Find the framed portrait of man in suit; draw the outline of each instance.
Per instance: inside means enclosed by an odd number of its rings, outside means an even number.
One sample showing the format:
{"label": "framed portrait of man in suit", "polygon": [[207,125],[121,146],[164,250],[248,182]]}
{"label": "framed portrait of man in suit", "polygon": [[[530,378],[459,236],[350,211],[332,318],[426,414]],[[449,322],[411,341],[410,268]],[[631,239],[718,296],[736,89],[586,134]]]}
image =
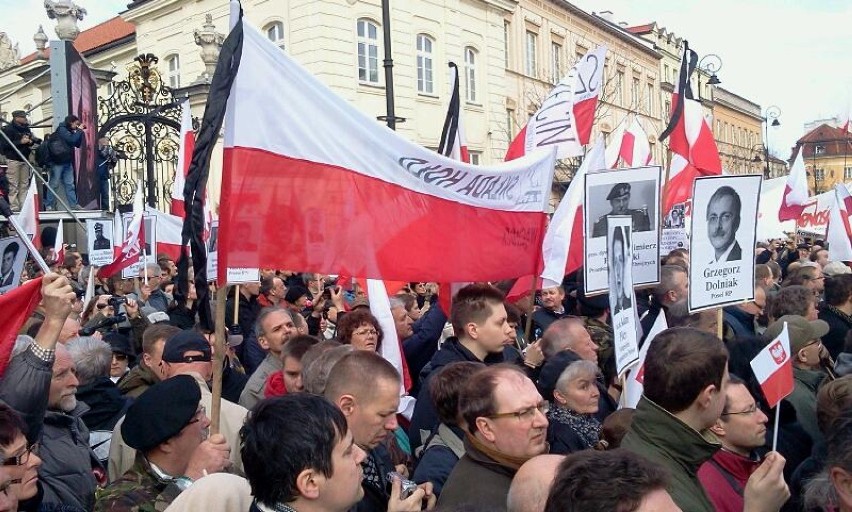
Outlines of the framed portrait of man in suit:
{"label": "framed portrait of man in suit", "polygon": [[17,236],[0,239],[0,293],[4,293],[13,289],[19,286],[22,272],[27,255],[27,249]]}

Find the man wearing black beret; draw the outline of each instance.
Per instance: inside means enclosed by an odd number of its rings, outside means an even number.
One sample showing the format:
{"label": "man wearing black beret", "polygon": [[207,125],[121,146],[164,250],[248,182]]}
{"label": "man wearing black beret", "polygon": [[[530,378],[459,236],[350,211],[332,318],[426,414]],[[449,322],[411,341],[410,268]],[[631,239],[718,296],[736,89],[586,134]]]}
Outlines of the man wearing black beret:
{"label": "man wearing black beret", "polygon": [[618,183],[611,189],[606,198],[611,203],[611,212],[605,215],[600,216],[593,226],[593,237],[607,236],[607,215],[629,215],[632,219],[632,232],[650,231],[651,227],[650,220],[646,209],[644,210],[630,209],[631,187],[630,183]]}
{"label": "man wearing black beret", "polygon": [[123,439],[131,447],[137,450],[136,461],[133,467],[98,494],[95,511],[126,512],[141,510],[164,510],[182,491],[207,474],[222,471],[229,466],[230,449],[224,437],[218,434],[206,439],[210,421],[203,406],[200,405],[201,393],[193,376],[179,375],[156,384],[144,392],[130,407],[120,428]]}

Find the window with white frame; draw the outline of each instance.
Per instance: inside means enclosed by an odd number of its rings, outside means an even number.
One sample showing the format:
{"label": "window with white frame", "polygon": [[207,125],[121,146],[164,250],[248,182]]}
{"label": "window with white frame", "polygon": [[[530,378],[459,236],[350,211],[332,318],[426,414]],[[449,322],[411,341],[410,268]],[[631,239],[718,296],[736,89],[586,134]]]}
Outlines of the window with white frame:
{"label": "window with white frame", "polygon": [[418,92],[426,94],[434,94],[433,69],[433,46],[434,42],[427,34],[418,34],[416,40],[416,48],[417,54],[416,58],[417,76],[417,88]]}
{"label": "window with white frame", "polygon": [[845,167],[844,172],[844,180],[852,180],[852,167]]}
{"label": "window with white frame", "polygon": [[640,102],[640,83],[639,78],[633,77],[631,85],[631,107],[638,109]]}
{"label": "window with white frame", "polygon": [[179,55],[175,54],[170,56],[166,60],[167,64],[169,85],[171,88],[175,89],[180,87],[180,62]]}
{"label": "window with white frame", "polygon": [[475,165],[480,165],[481,161],[481,157],[482,153],[477,151],[469,151],[470,164]]}
{"label": "window with white frame", "polygon": [[378,25],[370,19],[357,19],[358,61],[358,76],[360,82],[377,85],[379,82],[379,66]]}
{"label": "window with white frame", "polygon": [[558,83],[561,78],[562,68],[562,47],[559,43],[551,42],[551,82],[555,84]]}
{"label": "window with white frame", "polygon": [[264,30],[266,35],[268,39],[274,43],[282,49],[286,48],[285,47],[284,36],[284,26],[283,22],[279,21],[275,21],[267,25]]}
{"label": "window with white frame", "polygon": [[526,68],[525,70],[527,75],[533,77],[537,76],[536,70],[537,68],[537,34],[528,30],[526,33]]}
{"label": "window with white frame", "polygon": [[511,24],[509,20],[504,20],[504,64],[505,68],[509,68],[510,61],[511,33]]}
{"label": "window with white frame", "polygon": [[821,168],[819,168],[815,170],[815,180],[819,181],[823,181],[825,178],[825,170]]}
{"label": "window with white frame", "polygon": [[616,103],[620,106],[624,106],[624,84],[625,72],[622,70],[618,70],[616,76],[616,82],[615,86],[616,90]]}
{"label": "window with white frame", "polygon": [[647,83],[646,102],[647,113],[650,115],[654,114],[654,83]]}
{"label": "window with white frame", "polygon": [[476,69],[477,53],[475,49],[471,47],[466,47],[464,51],[465,73],[465,97],[467,102],[473,103],[477,103],[477,71]]}
{"label": "window with white frame", "polygon": [[510,144],[514,136],[515,132],[514,131],[514,124],[515,126],[514,117],[515,111],[512,109],[506,109],[506,120],[507,134],[507,138]]}

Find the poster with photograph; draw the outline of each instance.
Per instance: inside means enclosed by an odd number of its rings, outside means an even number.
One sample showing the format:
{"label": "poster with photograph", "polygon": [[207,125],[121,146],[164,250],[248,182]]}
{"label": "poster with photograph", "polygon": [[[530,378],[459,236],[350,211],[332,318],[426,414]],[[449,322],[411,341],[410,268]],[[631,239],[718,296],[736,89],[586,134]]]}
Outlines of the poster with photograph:
{"label": "poster with photograph", "polygon": [[661,256],[665,256],[673,250],[678,249],[689,249],[688,226],[690,220],[689,213],[691,210],[691,201],[688,202],[675,204],[670,212],[663,217],[663,223],[661,231],[660,250]]}
{"label": "poster with photograph", "polygon": [[27,255],[27,249],[17,236],[0,239],[0,293],[4,293],[17,287],[20,283],[21,276]]}
{"label": "poster with photograph", "polygon": [[633,236],[631,226],[635,221],[631,216],[608,216],[606,241],[608,256],[607,261],[609,280],[608,286],[610,310],[612,315],[613,341],[616,359],[616,368],[619,376],[638,360],[638,349],[635,306],[636,302],[633,289],[632,264],[633,252],[631,242]]}
{"label": "poster with photograph", "polygon": [[[146,214],[143,217],[144,234],[145,242],[143,246],[143,254],[138,263],[126,267],[122,271],[122,277],[127,279],[141,276],[141,269],[147,264],[157,264],[157,246],[156,242],[157,238],[157,225],[155,216],[150,216]],[[132,213],[126,213],[122,215],[122,233],[126,233],[127,227],[131,220],[133,215]]]}
{"label": "poster with photograph", "polygon": [[207,266],[206,271],[208,281],[215,281],[218,270],[218,236],[219,220],[215,219],[211,221],[209,236],[207,242]]}
{"label": "poster with photograph", "polygon": [[692,216],[690,262],[689,311],[697,311],[749,301],[754,299],[754,254],[758,206],[762,177],[758,175],[698,177],[693,185],[693,207]]}
{"label": "poster with photograph", "polygon": [[113,222],[110,218],[86,219],[87,241],[88,239],[87,248],[90,264],[99,267],[112,263],[115,258],[114,249],[116,242],[120,245],[121,240],[116,241],[114,237],[113,228]]}
{"label": "poster with photograph", "polygon": [[628,216],[631,221],[631,231],[634,235],[632,268],[634,284],[638,286],[651,285],[659,282],[660,237],[659,220],[661,167],[650,166],[587,174],[585,178],[584,229],[586,244],[584,272],[587,295],[603,294],[607,292],[609,283],[607,253],[608,216]]}

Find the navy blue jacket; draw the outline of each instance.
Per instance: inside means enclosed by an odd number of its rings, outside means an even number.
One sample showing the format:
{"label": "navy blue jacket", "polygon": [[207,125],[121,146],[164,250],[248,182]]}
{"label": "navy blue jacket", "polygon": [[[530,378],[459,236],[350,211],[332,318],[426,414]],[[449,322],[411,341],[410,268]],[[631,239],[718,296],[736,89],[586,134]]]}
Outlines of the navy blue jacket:
{"label": "navy blue jacket", "polygon": [[430,361],[437,351],[438,345],[447,317],[436,302],[423,316],[414,323],[412,335],[403,340],[403,350],[412,380],[411,396],[417,396],[420,388],[420,373]]}

